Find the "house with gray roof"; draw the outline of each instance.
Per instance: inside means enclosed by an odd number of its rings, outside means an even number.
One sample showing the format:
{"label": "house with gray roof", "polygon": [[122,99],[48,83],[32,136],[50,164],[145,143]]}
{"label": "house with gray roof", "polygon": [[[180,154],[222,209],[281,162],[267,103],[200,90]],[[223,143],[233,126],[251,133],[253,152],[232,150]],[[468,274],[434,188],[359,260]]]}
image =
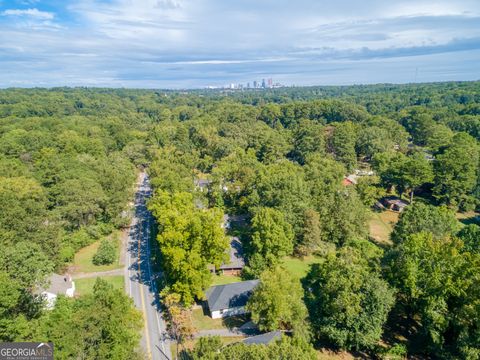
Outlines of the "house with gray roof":
{"label": "house with gray roof", "polygon": [[249,337],[243,340],[244,345],[245,344],[252,345],[262,344],[267,345],[276,340],[281,339],[282,335],[282,332],[277,330],[278,331],[273,331],[258,335]]}
{"label": "house with gray roof", "polygon": [[75,292],[75,284],[69,275],[64,275],[52,274],[48,280],[48,287],[44,288],[39,291],[41,295],[45,300],[46,303],[45,306],[48,309],[52,309],[55,305],[56,300],[59,295],[63,295],[67,297],[73,297]]}
{"label": "house with gray roof", "polygon": [[224,274],[229,275],[237,275],[241,272],[245,265],[243,254],[243,247],[241,242],[238,237],[232,237],[230,241],[230,246],[228,250],[228,256],[229,260],[228,263],[222,263],[222,265],[217,269]]}
{"label": "house with gray roof", "polygon": [[249,280],[240,282],[210,287],[206,292],[206,304],[211,317],[214,319],[243,314],[247,313],[245,307],[254,289],[259,285],[259,280]]}

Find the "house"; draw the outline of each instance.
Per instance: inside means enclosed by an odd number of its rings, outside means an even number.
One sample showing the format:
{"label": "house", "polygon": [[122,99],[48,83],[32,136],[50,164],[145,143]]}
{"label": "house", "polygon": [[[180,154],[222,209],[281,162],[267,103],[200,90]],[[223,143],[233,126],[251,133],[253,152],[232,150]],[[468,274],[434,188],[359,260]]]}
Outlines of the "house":
{"label": "house", "polygon": [[63,295],[67,297],[73,297],[75,292],[75,284],[69,275],[62,275],[54,274],[48,279],[49,287],[41,290],[40,293],[46,301],[46,309],[52,309],[55,305],[56,300],[59,295]]}
{"label": "house", "polygon": [[221,265],[218,269],[222,274],[229,275],[239,275],[245,265],[243,254],[243,247],[241,242],[238,237],[232,237],[230,242],[230,246],[228,250],[229,254],[229,262],[225,264],[225,263]]}
{"label": "house", "polygon": [[201,191],[201,192],[208,191],[208,189],[212,181],[207,179],[195,179],[194,182],[195,187]]}
{"label": "house", "polygon": [[[231,237],[229,247],[227,251],[228,255],[228,262],[223,264],[217,269],[212,265],[207,266],[212,273],[218,271],[225,275],[239,275],[243,269],[245,265],[244,257],[243,246],[239,238],[234,236],[235,237]],[[223,229],[228,230],[231,226],[231,220],[235,218],[225,214],[223,218],[223,222],[221,226]]]}
{"label": "house", "polygon": [[236,315],[239,315],[247,313],[245,307],[254,289],[259,285],[259,280],[250,280],[234,283],[210,287],[206,292],[206,305],[211,317],[215,319]]}
{"label": "house", "polygon": [[402,212],[408,204],[402,200],[396,197],[389,197],[382,199],[382,201],[381,201],[386,208],[393,211],[398,212]]}
{"label": "house", "polygon": [[262,344],[267,345],[276,340],[281,339],[282,335],[282,332],[277,330],[278,331],[273,331],[258,335],[249,337],[243,340],[244,345],[245,344],[252,345]]}

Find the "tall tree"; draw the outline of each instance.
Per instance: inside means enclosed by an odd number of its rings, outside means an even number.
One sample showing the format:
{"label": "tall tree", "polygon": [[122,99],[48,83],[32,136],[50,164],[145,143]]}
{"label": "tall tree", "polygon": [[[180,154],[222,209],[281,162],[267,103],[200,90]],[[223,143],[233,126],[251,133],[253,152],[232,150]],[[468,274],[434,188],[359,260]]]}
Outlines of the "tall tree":
{"label": "tall tree", "polygon": [[223,218],[223,213],[217,209],[199,209],[195,207],[192,194],[184,192],[170,193],[158,190],[150,201],[149,208],[157,220],[159,227],[158,239],[162,256],[164,270],[172,292],[180,294],[183,303],[188,305],[193,303],[194,299],[204,297],[203,291],[209,284],[211,280],[211,275],[207,268],[208,263],[219,266],[225,257],[228,242],[221,225]]}
{"label": "tall tree", "polygon": [[426,158],[424,153],[418,152],[414,152],[412,155],[408,156],[405,162],[401,168],[401,173],[402,185],[406,188],[410,190],[410,203],[413,203],[414,195],[415,190],[420,186],[433,180],[433,170],[430,162]]}
{"label": "tall tree", "polygon": [[277,268],[266,270],[260,275],[260,284],[257,286],[249,300],[246,307],[251,313],[252,319],[258,325],[260,330],[264,331],[283,330],[293,330],[297,334],[304,336],[308,332],[306,319],[307,315],[307,311],[302,299],[303,297],[303,291],[298,280],[290,275],[285,269],[278,267]]}
{"label": "tall tree", "polygon": [[329,139],[329,146],[330,150],[334,155],[336,160],[340,161],[344,164],[348,171],[352,171],[355,167],[357,163],[357,158],[355,150],[355,146],[357,138],[356,126],[351,122],[340,123],[334,124],[333,133]]}
{"label": "tall tree", "polygon": [[293,249],[293,232],[291,226],[286,221],[282,212],[271,208],[259,208],[256,211],[251,223],[251,241],[249,245],[249,260],[248,258],[249,270],[254,274],[259,275],[265,269],[274,267],[279,261],[283,257],[292,253]]}
{"label": "tall tree", "polygon": [[320,248],[323,242],[322,239],[320,216],[318,212],[312,209],[307,209],[304,213],[304,221],[302,234],[301,239],[299,243],[296,247],[296,252],[302,256],[310,254]]}
{"label": "tall tree", "polygon": [[407,207],[402,213],[391,235],[392,240],[397,243],[404,241],[410,235],[421,232],[431,232],[437,238],[442,238],[451,234],[455,234],[458,228],[459,224],[455,216],[454,212],[445,207],[438,207],[417,202]]}
{"label": "tall tree", "polygon": [[424,233],[413,234],[391,251],[387,258],[387,274],[391,282],[399,291],[399,298],[409,310],[408,315],[417,320],[420,327],[420,335],[424,336],[424,341],[433,353],[441,357],[463,354],[462,358],[468,353],[475,358],[479,353],[478,332],[478,317],[480,308],[478,306],[480,259],[477,253],[473,255],[464,251],[462,242],[454,238],[436,238],[430,233]]}
{"label": "tall tree", "polygon": [[314,264],[306,278],[304,284],[306,291],[306,300],[315,336],[343,349],[369,349],[375,347],[383,333],[383,327],[394,301],[393,292],[385,281],[380,278],[379,274],[373,271],[359,250],[348,247],[344,247],[336,254],[328,256],[322,264]]}
{"label": "tall tree", "polygon": [[294,148],[292,152],[292,157],[298,162],[303,165],[305,162],[308,155],[312,153],[325,153],[325,147],[324,130],[323,126],[312,121],[303,119],[293,128],[293,138]]}
{"label": "tall tree", "polygon": [[451,145],[442,153],[438,155],[435,164],[435,185],[433,189],[433,194],[441,203],[456,207],[463,209],[469,209],[472,204],[472,193],[476,185],[478,175],[479,163],[479,150],[478,143],[470,136],[464,133],[459,133],[454,136]]}

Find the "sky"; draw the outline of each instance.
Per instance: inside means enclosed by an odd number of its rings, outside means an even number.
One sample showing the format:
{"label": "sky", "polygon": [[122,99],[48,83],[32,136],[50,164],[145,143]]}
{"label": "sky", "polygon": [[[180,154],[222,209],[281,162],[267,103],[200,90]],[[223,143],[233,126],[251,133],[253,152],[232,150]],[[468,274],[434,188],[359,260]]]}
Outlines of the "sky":
{"label": "sky", "polygon": [[193,0],[0,0],[0,87],[34,87],[71,86],[157,88],[194,88],[260,81],[264,78],[287,85],[337,85],[383,83],[401,83],[480,79],[480,0]]}

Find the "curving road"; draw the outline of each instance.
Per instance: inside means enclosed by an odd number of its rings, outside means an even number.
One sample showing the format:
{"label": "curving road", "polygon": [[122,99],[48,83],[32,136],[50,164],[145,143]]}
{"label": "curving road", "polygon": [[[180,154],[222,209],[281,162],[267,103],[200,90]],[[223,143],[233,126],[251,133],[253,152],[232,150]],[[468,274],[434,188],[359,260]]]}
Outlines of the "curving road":
{"label": "curving road", "polygon": [[165,323],[162,316],[160,300],[154,279],[157,274],[153,273],[150,261],[150,246],[149,242],[151,225],[153,221],[152,216],[146,206],[146,201],[151,193],[151,189],[148,177],[144,172],[140,177],[140,181],[135,198],[135,211],[128,239],[126,243],[127,247],[125,254],[125,285],[127,294],[133,298],[136,307],[142,311],[144,320],[144,326],[141,343],[148,359],[157,360],[167,360],[171,359],[170,342],[167,335]]}

